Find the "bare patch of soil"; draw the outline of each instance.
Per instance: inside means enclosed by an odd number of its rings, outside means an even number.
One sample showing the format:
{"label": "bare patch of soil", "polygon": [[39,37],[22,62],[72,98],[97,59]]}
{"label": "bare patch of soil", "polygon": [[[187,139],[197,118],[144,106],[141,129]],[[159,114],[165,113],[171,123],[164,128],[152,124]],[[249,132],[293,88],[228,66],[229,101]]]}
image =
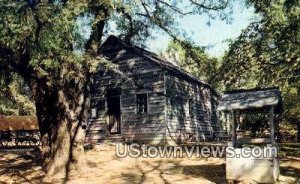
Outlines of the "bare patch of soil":
{"label": "bare patch of soil", "polygon": [[23,149],[21,150],[11,150],[1,151],[0,154],[0,183],[31,183],[36,184],[40,183],[44,176],[44,173],[41,166],[40,152],[36,149]]}
{"label": "bare patch of soil", "polygon": [[[221,158],[134,158],[117,158],[115,154],[114,146],[110,144],[102,144],[91,150],[88,150],[84,156],[85,164],[80,166],[70,172],[67,183],[77,184],[88,183],[105,183],[103,184],[120,183],[185,183],[226,183],[225,172],[225,159]],[[0,183],[40,183],[45,182],[40,160],[39,153],[37,150],[19,150],[17,151],[12,150],[8,151],[0,151]],[[293,183],[300,179],[300,161],[296,159],[281,159],[281,170],[280,183]],[[52,183],[64,182],[62,181],[53,180]]]}

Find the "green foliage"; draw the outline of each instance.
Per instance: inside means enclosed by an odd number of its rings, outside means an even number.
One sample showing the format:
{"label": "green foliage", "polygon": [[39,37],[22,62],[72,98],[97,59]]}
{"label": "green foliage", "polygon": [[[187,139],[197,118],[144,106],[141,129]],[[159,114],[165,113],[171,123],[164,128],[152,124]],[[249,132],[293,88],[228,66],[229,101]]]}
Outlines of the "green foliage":
{"label": "green foliage", "polygon": [[[228,7],[228,2],[218,0],[209,2],[202,2],[188,1],[189,7],[187,8],[188,12],[182,11],[183,3],[179,1],[166,2],[162,0],[158,1],[142,1],[138,0],[130,1],[92,1],[86,0],[78,2],[76,1],[55,1],[51,2],[43,1],[15,1],[11,0],[5,1],[1,0],[0,3],[0,46],[7,51],[10,51],[13,57],[18,60],[25,51],[30,55],[30,60],[29,64],[37,71],[39,76],[48,77],[61,69],[62,63],[67,63],[75,64],[80,69],[85,61],[82,57],[77,57],[74,53],[76,43],[83,46],[87,39],[81,33],[81,28],[77,26],[77,21],[79,17],[88,16],[90,19],[90,26],[92,30],[92,36],[101,38],[103,31],[99,27],[102,22],[106,23],[109,19],[115,21],[117,28],[120,32],[120,36],[129,41],[133,40],[136,42],[142,43],[147,38],[151,36],[151,30],[158,29],[165,31],[173,37],[179,35],[175,27],[176,23],[175,18],[187,14],[198,14],[207,13],[211,10],[216,12],[224,10]],[[224,13],[221,13],[220,17],[224,17]],[[7,62],[7,59],[1,58],[3,61]],[[8,57],[7,53],[4,57]],[[219,13],[214,13],[215,16]],[[98,46],[101,43],[97,42]],[[83,54],[88,54],[83,51]]]}
{"label": "green foliage", "polygon": [[173,38],[183,37],[186,33],[183,29],[178,29],[178,20],[186,15],[199,15],[206,14],[210,20],[218,18],[231,22],[232,5],[232,1],[215,0],[207,1],[199,1],[189,0],[185,1],[175,0],[168,1],[162,0],[155,1],[149,0],[135,0],[127,1],[115,0],[112,5],[116,11],[112,15],[110,20],[115,23],[116,28],[120,34],[120,37],[127,41],[144,46],[144,41],[152,37],[154,31],[163,31],[170,35]]}
{"label": "green foliage", "polygon": [[250,1],[249,3],[253,3],[256,8],[256,10],[262,17],[260,21],[254,22],[247,27],[236,41],[231,44],[230,49],[225,58],[220,77],[225,75],[224,82],[227,87],[231,88],[244,86],[248,87],[259,86],[269,86],[274,85],[299,87],[300,56],[300,7],[298,1],[267,1],[263,3],[260,1]]}
{"label": "green foliage", "polygon": [[25,84],[23,79],[19,76],[15,74],[10,73],[10,74],[3,72],[5,71],[0,71],[0,114],[3,115],[33,115],[35,112],[35,108],[28,86]]}
{"label": "green foliage", "polygon": [[[51,94],[54,90],[63,89],[67,93],[68,88],[70,95],[75,99],[79,97],[74,94],[81,93],[85,82],[89,82],[87,77],[101,65],[103,67],[112,67],[102,58],[96,57],[102,37],[104,33],[104,27],[109,20],[114,21],[121,37],[128,41],[134,42],[142,45],[147,38],[150,38],[153,30],[162,30],[175,39],[183,34],[183,31],[178,31],[175,20],[179,17],[190,14],[206,14],[213,18],[220,17],[224,19],[232,4],[222,0],[206,1],[200,2],[191,0],[184,3],[176,0],[170,1],[158,0],[160,1],[141,0],[127,1],[115,0],[117,1],[104,0],[90,1],[92,0],[72,1],[35,1],[23,0],[19,1],[7,0],[0,0],[0,66],[6,70],[18,73],[25,81],[25,83],[39,83],[43,88],[41,94]],[[83,28],[79,25],[84,25],[90,29],[90,33],[83,35]],[[214,64],[208,65],[201,67],[214,67]],[[199,51],[199,56],[204,54]],[[85,19],[89,22],[84,24]]]}
{"label": "green foliage", "polygon": [[180,66],[186,70],[187,71],[208,83],[216,87],[217,87],[217,83],[212,83],[212,79],[216,76],[216,71],[218,71],[219,63],[217,59],[209,56],[205,53],[205,49],[195,45],[187,41],[185,41],[181,43],[175,42],[177,41],[171,41],[167,49],[167,55]]}
{"label": "green foliage", "polygon": [[265,1],[249,0],[248,3],[254,6],[257,13],[262,17],[258,21],[251,23],[234,42],[231,43],[229,50],[224,58],[217,81],[221,81],[225,85],[225,90],[229,90],[239,88],[268,87],[273,86],[278,86],[283,93],[284,113],[279,119],[282,124],[286,123],[299,124],[300,104],[300,41],[300,7],[299,1],[289,0],[271,0]]}
{"label": "green foliage", "polygon": [[12,1],[0,1],[0,7],[2,7],[0,10],[0,35],[1,39],[0,40],[0,44],[5,46],[6,47],[12,49],[20,49],[21,45],[25,45],[25,40],[31,41],[34,39],[34,35],[32,34],[37,26],[33,23],[34,18],[31,11],[28,9],[23,10],[26,6],[26,2],[15,3]]}

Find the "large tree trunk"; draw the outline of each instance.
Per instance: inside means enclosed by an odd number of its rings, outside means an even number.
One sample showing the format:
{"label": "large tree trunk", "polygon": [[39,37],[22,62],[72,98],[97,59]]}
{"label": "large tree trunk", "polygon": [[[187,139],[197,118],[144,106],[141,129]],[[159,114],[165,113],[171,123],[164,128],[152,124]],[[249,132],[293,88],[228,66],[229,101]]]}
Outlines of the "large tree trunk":
{"label": "large tree trunk", "polygon": [[85,132],[81,125],[87,120],[87,114],[89,106],[89,98],[87,91],[83,89],[75,94],[71,90],[67,89],[50,88],[42,82],[38,82],[34,81],[32,87],[32,89],[36,102],[37,115],[40,129],[42,145],[41,151],[44,162],[43,166],[46,172],[46,178],[52,177],[57,178],[68,179],[70,169],[74,166],[81,165],[83,164],[81,158],[83,151],[83,145],[85,136]]}

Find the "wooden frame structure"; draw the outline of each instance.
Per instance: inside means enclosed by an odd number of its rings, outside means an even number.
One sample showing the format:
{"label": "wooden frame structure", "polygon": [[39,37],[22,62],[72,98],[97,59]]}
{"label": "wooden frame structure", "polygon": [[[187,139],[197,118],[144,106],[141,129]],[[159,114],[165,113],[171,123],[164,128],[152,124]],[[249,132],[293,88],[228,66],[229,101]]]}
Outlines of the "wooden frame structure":
{"label": "wooden frame structure", "polygon": [[[278,88],[266,88],[264,89],[238,90],[225,93],[221,99],[218,108],[219,111],[230,114],[231,124],[231,138],[232,140],[228,145],[234,153],[234,155],[226,155],[226,178],[229,182],[233,181],[251,180],[260,183],[276,183],[279,176],[279,164],[277,156],[277,147],[275,137],[275,133],[274,114],[282,112],[281,97],[280,92]],[[240,119],[236,117],[242,113],[252,111],[254,112],[262,110],[268,114],[268,120],[270,128],[270,135],[269,139],[253,139],[246,141],[241,141],[237,139],[236,127]],[[266,144],[276,150],[275,154],[256,156],[252,154],[245,158],[242,154],[243,149],[242,144]],[[248,150],[252,153],[257,147],[251,148]]]}
{"label": "wooden frame structure", "polygon": [[[213,135],[217,132],[221,132],[222,127],[219,123],[217,113],[217,104],[220,96],[210,85],[200,80],[192,75],[155,54],[144,49],[131,44],[111,35],[107,39],[102,45],[99,54],[114,66],[102,67],[93,75],[93,81],[91,89],[91,115],[86,126],[86,143],[97,144],[105,140],[114,140],[132,142],[143,142],[153,144],[171,144],[213,140]],[[112,134],[109,130],[107,115],[114,115],[107,107],[107,93],[120,88],[120,123],[121,130],[116,134]],[[137,113],[138,102],[137,95],[147,93],[147,113]],[[190,99],[193,99],[193,103],[189,103]]]}
{"label": "wooden frame structure", "polygon": [[35,117],[31,116],[2,116],[0,115],[0,149],[2,148],[1,147],[10,148],[32,147],[38,146],[41,144],[40,139],[40,134],[37,120]]}

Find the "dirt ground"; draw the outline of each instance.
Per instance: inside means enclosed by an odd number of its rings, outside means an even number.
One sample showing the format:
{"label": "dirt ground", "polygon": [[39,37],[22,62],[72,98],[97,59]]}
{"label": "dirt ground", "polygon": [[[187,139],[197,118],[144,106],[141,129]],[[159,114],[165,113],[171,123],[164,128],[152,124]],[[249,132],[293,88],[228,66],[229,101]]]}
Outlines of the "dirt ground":
{"label": "dirt ground", "polygon": [[[81,184],[84,183],[106,183],[104,184],[116,183],[120,184],[125,183],[199,183],[203,184],[208,183],[226,183],[225,172],[225,160],[222,158],[138,158],[116,158],[114,147],[110,144],[102,144],[91,150],[88,150],[84,156],[85,164],[76,170],[70,172],[67,183]],[[41,161],[37,150],[2,150],[0,153],[0,183],[41,183],[45,182],[44,178],[44,174],[40,165]],[[280,163],[281,169],[280,183],[300,183],[300,159],[282,159]],[[56,183],[59,181],[53,181],[50,183]]]}

